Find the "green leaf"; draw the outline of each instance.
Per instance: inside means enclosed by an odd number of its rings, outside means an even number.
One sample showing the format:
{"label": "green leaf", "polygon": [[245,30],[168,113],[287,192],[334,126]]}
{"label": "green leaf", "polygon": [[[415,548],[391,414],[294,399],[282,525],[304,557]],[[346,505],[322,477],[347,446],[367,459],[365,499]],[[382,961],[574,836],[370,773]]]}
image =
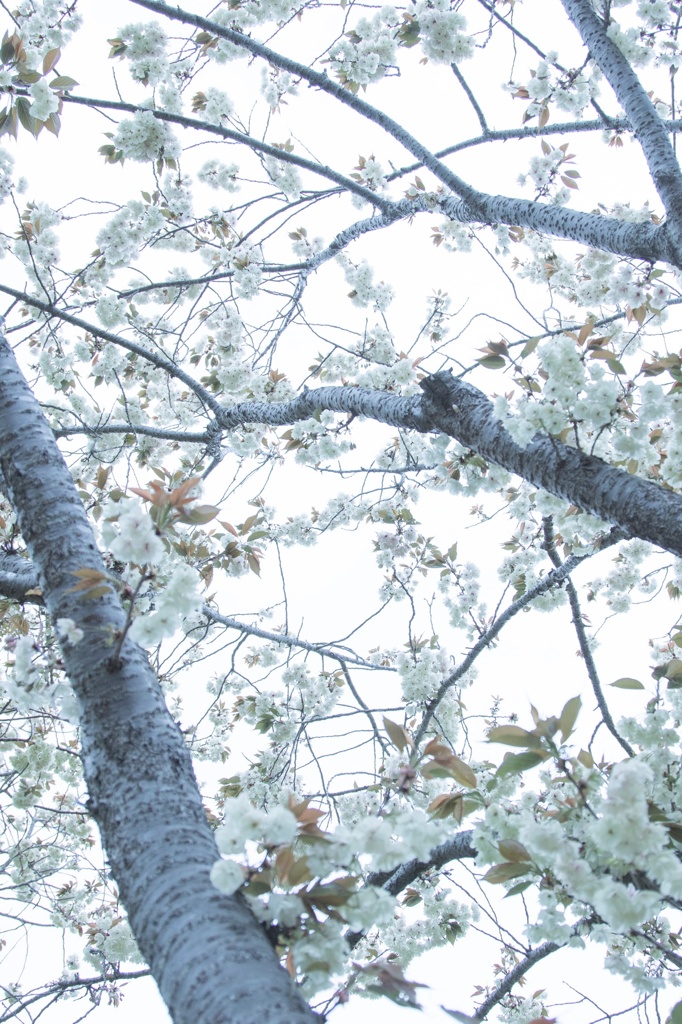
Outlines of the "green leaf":
{"label": "green leaf", "polygon": [[592,769],[594,766],[594,760],[590,752],[586,750],[582,749],[577,756],[577,760],[587,769]]}
{"label": "green leaf", "polygon": [[515,863],[532,861],[531,856],[524,846],[520,842],[510,839],[499,841],[498,847],[499,851],[506,860]]}
{"label": "green leaf", "polygon": [[561,731],[562,743],[566,741],[573,731],[575,723],[581,707],[581,698],[577,696],[567,701],[561,713],[559,721],[559,727]]}
{"label": "green leaf", "polygon": [[626,374],[626,370],[622,363],[614,356],[614,357],[607,359],[607,364],[613,373],[620,375]]}
{"label": "green leaf", "polygon": [[631,677],[623,677],[610,684],[612,687],[631,690],[644,690],[645,688],[641,682]]}
{"label": "green leaf", "polygon": [[539,738],[526,730],[514,725],[503,725],[491,729],[488,733],[487,738],[489,742],[503,743],[510,746],[531,747],[537,747]]}
{"label": "green leaf", "polygon": [[19,72],[19,79],[22,83],[27,85],[34,84],[41,79],[41,75],[35,71],[24,67]]}
{"label": "green leaf", "polygon": [[16,100],[15,109],[20,122],[23,127],[33,135],[37,134],[36,129],[36,121],[29,113],[29,102],[24,98],[20,98]]}
{"label": "green leaf", "polygon": [[529,338],[522,350],[520,356],[521,359],[525,358],[533,352],[539,343],[540,339],[538,335],[538,337]]}
{"label": "green leaf", "polygon": [[671,1024],[682,1024],[682,1001],[678,1001],[672,1008],[668,1019]]}
{"label": "green leaf", "polygon": [[498,369],[502,368],[506,365],[506,361],[502,356],[496,355],[483,356],[477,360],[482,367],[490,369]]}
{"label": "green leaf", "polygon": [[493,866],[486,873],[482,879],[493,884],[499,884],[528,873],[530,867],[526,864],[520,864],[508,862],[504,862]]}
{"label": "green leaf", "polygon": [[79,84],[76,80],[68,76],[59,76],[50,83],[50,88],[54,90],[67,90]]}
{"label": "green leaf", "polygon": [[7,33],[5,33],[0,48],[0,60],[3,64],[7,64],[14,58],[14,49],[12,39]]}
{"label": "green leaf", "polygon": [[527,751],[527,752],[516,754],[507,753],[502,763],[497,770],[496,777],[505,777],[508,775],[520,773],[530,769],[547,760],[549,755],[535,751]]}
{"label": "green leaf", "polygon": [[510,889],[509,889],[505,895],[505,899],[519,894],[523,892],[527,889],[533,884],[533,880],[526,880],[528,881],[521,882],[515,885]]}
{"label": "green leaf", "polygon": [[408,746],[413,746],[413,742],[411,738],[403,727],[392,721],[384,716],[383,721],[384,728],[394,746],[401,752]]}

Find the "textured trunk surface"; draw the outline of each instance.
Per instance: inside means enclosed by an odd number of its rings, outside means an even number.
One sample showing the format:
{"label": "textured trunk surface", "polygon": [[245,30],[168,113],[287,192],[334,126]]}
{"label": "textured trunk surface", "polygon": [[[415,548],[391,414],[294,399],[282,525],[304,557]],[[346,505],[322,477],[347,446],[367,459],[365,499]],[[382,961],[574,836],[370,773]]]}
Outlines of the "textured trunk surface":
{"label": "textured trunk surface", "polygon": [[210,883],[209,872],[218,855],[182,736],[167,710],[161,689],[143,650],[126,640],[117,667],[110,666],[113,633],[123,625],[125,614],[115,593],[91,600],[72,590],[79,568],[103,570],[100,554],[71,477],[38,404],[27,385],[6,340],[0,336],[0,467],[52,619],[69,616],[86,634],[77,646],[66,645],[63,654],[68,674],[81,706],[81,740],[91,811],[100,828],[102,841],[137,941],[176,1024],[305,1024],[317,1019],[298,996],[257,923],[241,900],[221,896]]}

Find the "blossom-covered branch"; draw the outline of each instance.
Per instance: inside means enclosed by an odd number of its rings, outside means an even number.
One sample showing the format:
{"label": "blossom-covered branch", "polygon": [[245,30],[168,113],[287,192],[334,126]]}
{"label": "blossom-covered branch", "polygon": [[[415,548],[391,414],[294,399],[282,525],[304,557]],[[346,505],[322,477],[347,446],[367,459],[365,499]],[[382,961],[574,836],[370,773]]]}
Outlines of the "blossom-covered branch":
{"label": "blossom-covered branch", "polygon": [[248,36],[178,7],[171,7],[160,0],[131,0],[137,5],[189,25],[193,25],[267,60],[270,64],[306,81],[337,99],[386,131],[432,172],[437,179],[457,196],[443,204],[444,210],[452,219],[470,223],[519,225],[556,236],[570,239],[625,256],[654,260],[664,260],[676,266],[682,265],[682,252],[675,237],[670,236],[666,225],[635,224],[516,198],[486,195],[470,185],[453,172],[400,124],[326,75],[278,53]]}

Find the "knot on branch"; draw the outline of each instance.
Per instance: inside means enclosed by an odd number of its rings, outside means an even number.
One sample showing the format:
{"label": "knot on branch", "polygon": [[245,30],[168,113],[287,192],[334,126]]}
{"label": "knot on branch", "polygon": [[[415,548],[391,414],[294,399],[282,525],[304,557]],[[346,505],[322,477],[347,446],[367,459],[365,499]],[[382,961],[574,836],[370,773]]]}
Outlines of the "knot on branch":
{"label": "knot on branch", "polygon": [[457,383],[450,369],[429,375],[418,383],[423,391],[428,404],[430,404],[434,411],[451,413],[459,411],[454,402],[454,396],[457,387]]}

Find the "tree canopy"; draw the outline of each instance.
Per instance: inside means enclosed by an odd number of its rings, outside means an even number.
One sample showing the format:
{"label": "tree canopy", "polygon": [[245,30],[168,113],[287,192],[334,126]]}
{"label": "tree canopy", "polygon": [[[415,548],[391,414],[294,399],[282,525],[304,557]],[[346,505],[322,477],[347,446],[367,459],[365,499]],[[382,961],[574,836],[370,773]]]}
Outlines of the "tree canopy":
{"label": "tree canopy", "polygon": [[[548,956],[575,949],[622,981],[623,1002],[606,1013],[668,1015],[680,980],[682,885],[682,623],[677,602],[682,594],[682,174],[677,157],[681,5],[663,0],[418,0],[401,7],[313,0],[188,0],[186,7],[150,0],[22,0],[6,17],[0,52],[0,298],[0,577],[3,920],[9,949],[28,949],[27,975],[5,982],[1,1021],[32,1021],[75,998],[79,1019],[150,973],[177,1024],[319,1022],[361,996],[419,1007],[419,955],[449,943],[459,965],[469,943],[489,940],[479,977],[455,977],[445,1007],[457,1020],[526,1024],[553,1017],[566,991],[542,980]],[[42,928],[61,940],[58,973],[30,958],[31,936]],[[581,1022],[601,1019],[587,981],[570,979]]]}

